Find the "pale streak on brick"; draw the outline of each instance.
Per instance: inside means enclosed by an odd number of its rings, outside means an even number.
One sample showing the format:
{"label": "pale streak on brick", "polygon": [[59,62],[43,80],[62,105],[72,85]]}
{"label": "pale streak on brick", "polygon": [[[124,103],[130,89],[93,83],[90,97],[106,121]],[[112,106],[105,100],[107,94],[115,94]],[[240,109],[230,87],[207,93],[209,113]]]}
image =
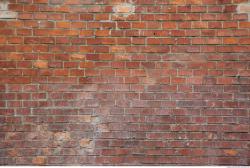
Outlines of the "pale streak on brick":
{"label": "pale streak on brick", "polygon": [[127,61],[131,60],[131,55],[125,55],[127,54],[120,55],[122,54],[116,54],[115,52],[114,56],[115,54],[115,59],[121,61]]}
{"label": "pale streak on brick", "polygon": [[143,82],[147,85],[153,85],[157,83],[157,79],[154,77],[152,73],[150,73],[150,70],[145,67],[144,68],[144,69],[146,73],[146,77],[143,78],[144,81]]}
{"label": "pale streak on brick", "polygon": [[12,11],[9,11],[8,7],[9,3],[8,1],[4,0],[2,1],[0,1],[0,20],[5,19],[13,19],[17,18],[17,13]]}
{"label": "pale streak on brick", "polygon": [[126,51],[126,47],[124,46],[111,46],[110,48],[111,52],[116,53],[125,53]]}
{"label": "pale streak on brick", "polygon": [[79,54],[74,54],[70,56],[71,60],[85,60],[85,55]]}
{"label": "pale streak on brick", "polygon": [[249,2],[239,4],[237,8],[237,12],[239,13],[243,13],[248,14],[248,21],[250,21],[250,1],[247,1]]}

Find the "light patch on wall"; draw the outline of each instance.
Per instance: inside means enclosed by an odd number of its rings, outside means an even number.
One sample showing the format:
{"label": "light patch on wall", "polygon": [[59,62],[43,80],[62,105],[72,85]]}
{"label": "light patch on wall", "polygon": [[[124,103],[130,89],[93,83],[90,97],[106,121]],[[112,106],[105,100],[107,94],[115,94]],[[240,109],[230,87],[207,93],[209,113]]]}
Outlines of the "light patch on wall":
{"label": "light patch on wall", "polygon": [[89,146],[91,142],[91,140],[89,139],[84,138],[79,141],[80,147],[85,148]]}
{"label": "light patch on wall", "polygon": [[131,55],[125,54],[126,53],[122,54],[118,53],[114,53],[115,57],[115,60],[122,61],[127,61],[131,60]]}
{"label": "light patch on wall", "polygon": [[0,20],[11,19],[16,19],[17,17],[17,13],[12,11],[9,11],[8,7],[9,3],[7,0],[1,0],[0,3]]}
{"label": "light patch on wall", "polygon": [[237,8],[237,12],[239,13],[243,13],[248,14],[248,21],[250,21],[250,1],[248,2],[239,4]]}
{"label": "light patch on wall", "polygon": [[135,11],[135,7],[133,3],[132,2],[132,1],[128,3],[122,3],[118,4],[113,7],[114,16],[121,17],[125,17],[125,18],[129,16],[130,15],[134,14]]}

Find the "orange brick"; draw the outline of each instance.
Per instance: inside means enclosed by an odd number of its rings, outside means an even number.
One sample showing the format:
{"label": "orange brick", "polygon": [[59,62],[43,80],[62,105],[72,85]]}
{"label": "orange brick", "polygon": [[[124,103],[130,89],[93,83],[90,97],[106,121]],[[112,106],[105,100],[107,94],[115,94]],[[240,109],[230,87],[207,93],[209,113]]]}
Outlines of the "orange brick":
{"label": "orange brick", "polygon": [[35,68],[41,68],[39,69],[48,68],[48,61],[42,60],[38,60],[34,62],[33,65]]}

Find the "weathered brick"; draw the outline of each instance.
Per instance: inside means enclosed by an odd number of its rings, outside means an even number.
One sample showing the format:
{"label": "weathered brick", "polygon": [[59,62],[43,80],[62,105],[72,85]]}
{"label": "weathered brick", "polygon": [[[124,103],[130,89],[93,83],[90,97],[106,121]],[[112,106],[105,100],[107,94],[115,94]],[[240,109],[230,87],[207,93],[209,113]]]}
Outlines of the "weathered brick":
{"label": "weathered brick", "polygon": [[81,139],[79,143],[80,143],[80,147],[85,148],[89,147],[89,146],[91,142],[91,140],[89,139]]}
{"label": "weathered brick", "polygon": [[0,5],[0,107],[0,164],[5,165],[198,165],[249,165],[249,100],[250,96],[249,45],[249,2],[245,0],[135,0],[92,1],[70,0],[1,0]]}
{"label": "weathered brick", "polygon": [[38,157],[34,157],[32,160],[32,164],[37,165],[45,165],[46,161],[45,157],[41,156],[36,156]]}

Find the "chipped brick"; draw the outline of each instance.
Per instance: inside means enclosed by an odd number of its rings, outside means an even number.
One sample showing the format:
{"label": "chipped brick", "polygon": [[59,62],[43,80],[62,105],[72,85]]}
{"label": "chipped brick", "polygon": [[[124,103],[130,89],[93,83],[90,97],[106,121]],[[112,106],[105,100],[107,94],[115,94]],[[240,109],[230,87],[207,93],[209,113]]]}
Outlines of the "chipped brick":
{"label": "chipped brick", "polygon": [[89,139],[82,139],[79,141],[80,147],[85,148],[89,147],[91,143],[91,140]]}

